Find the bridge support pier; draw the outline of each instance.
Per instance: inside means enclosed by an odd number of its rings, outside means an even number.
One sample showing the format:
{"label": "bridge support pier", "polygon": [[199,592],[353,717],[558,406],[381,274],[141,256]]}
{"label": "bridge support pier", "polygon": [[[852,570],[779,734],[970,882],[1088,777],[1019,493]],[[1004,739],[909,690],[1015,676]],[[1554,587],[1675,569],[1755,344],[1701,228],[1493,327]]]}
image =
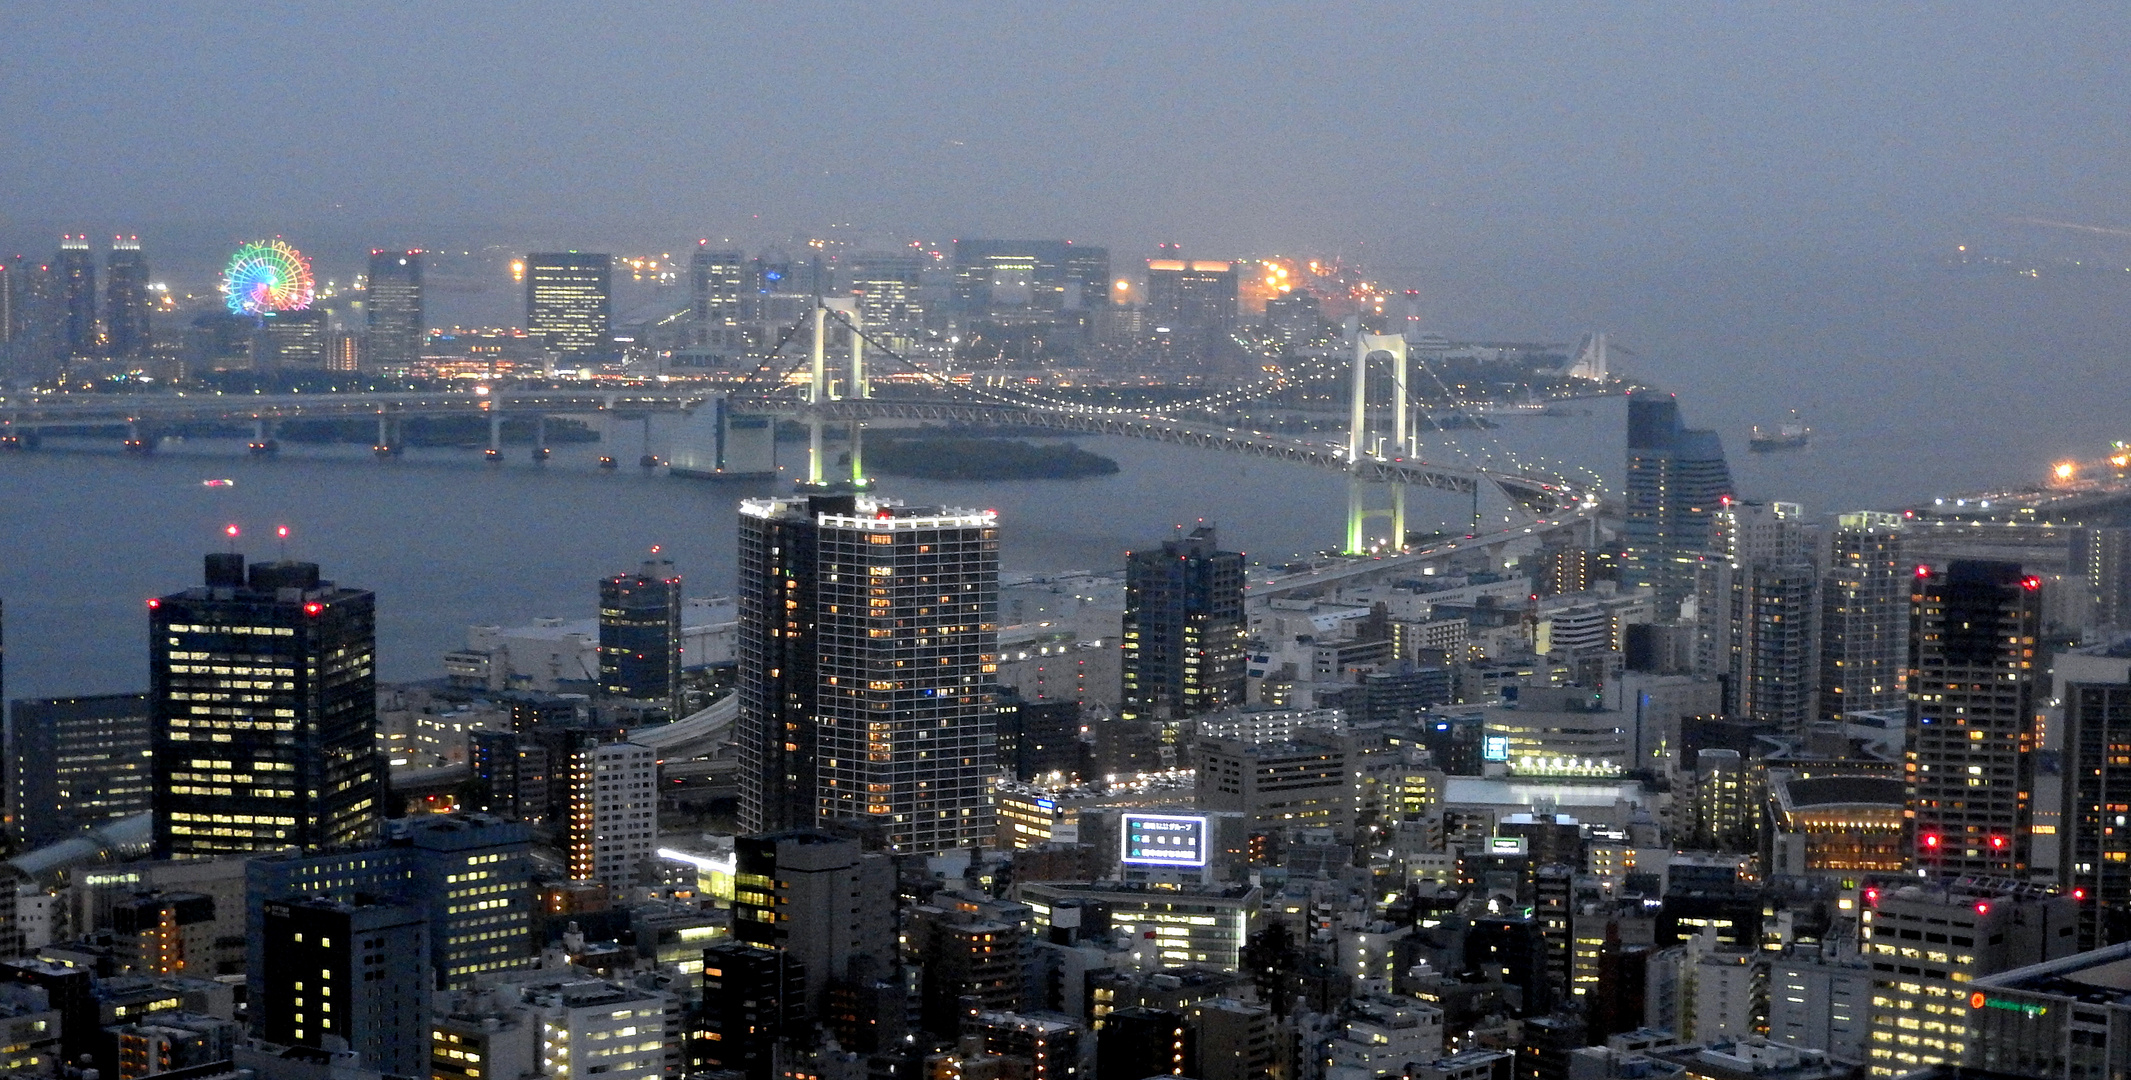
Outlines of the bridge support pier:
{"label": "bridge support pier", "polygon": [[1345,554],[1362,554],[1365,549],[1364,529],[1366,518],[1364,494],[1365,482],[1357,475],[1350,475],[1348,482],[1348,514],[1346,534]]}
{"label": "bridge support pier", "polygon": [[535,422],[534,444],[531,453],[532,460],[539,462],[545,461],[550,455],[550,450],[547,444],[546,433],[546,416],[543,414],[536,417]]}
{"label": "bridge support pier", "polygon": [[640,466],[646,468],[656,468],[660,463],[658,457],[652,452],[651,443],[651,415],[647,412],[641,419],[641,437],[642,453],[640,459]]}
{"label": "bridge support pier", "polygon": [[373,453],[380,458],[394,456],[402,453],[402,437],[399,423],[386,414],[379,414],[377,421],[377,430],[376,441],[373,446]]}
{"label": "bridge support pier", "polygon": [[494,462],[500,462],[502,456],[501,451],[501,432],[503,417],[500,411],[496,411],[492,404],[489,415],[489,444],[485,455],[487,460]]}
{"label": "bridge support pier", "polygon": [[275,437],[277,428],[273,420],[255,416],[253,424],[253,434],[247,449],[250,454],[261,456],[274,455],[278,450],[278,442]]}
{"label": "bridge support pier", "polygon": [[601,451],[598,461],[598,466],[603,469],[612,469],[617,467],[617,461],[614,455],[613,397],[610,395],[601,409],[599,415],[598,435]]}
{"label": "bridge support pier", "polygon": [[154,437],[148,433],[138,421],[129,420],[126,426],[127,433],[123,444],[126,452],[145,455],[152,453],[155,447]]}

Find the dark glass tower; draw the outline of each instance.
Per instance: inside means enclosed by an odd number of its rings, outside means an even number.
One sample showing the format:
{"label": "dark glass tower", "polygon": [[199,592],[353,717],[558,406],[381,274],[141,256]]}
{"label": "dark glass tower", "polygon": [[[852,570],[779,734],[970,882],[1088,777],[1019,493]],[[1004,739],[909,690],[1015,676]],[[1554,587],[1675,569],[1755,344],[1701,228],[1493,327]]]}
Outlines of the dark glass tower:
{"label": "dark glass tower", "polygon": [[284,561],[246,566],[241,554],[206,555],[206,585],[150,600],[150,697],[153,761],[154,848],[158,857],[200,857],[293,847],[316,852],[373,840],[385,793],[384,771],[375,748],[374,595],[321,580],[316,564]]}
{"label": "dark glass tower", "polygon": [[1629,398],[1625,524],[1626,549],[1621,574],[1624,586],[1653,590],[1661,617],[1670,617],[1695,589],[1697,558],[1712,549],[1714,516],[1725,497],[1734,493],[1719,437],[1714,431],[1684,428],[1676,400],[1670,396],[1635,395]]}
{"label": "dark glass tower", "polygon": [[564,354],[603,351],[609,343],[611,314],[611,255],[573,252],[529,254],[526,259],[526,325],[529,335]]}
{"label": "dark glass tower", "polygon": [[746,832],[780,831],[840,819],[875,828],[898,853],[926,853],[986,842],[993,832],[994,739],[991,684],[996,677],[998,528],[992,512],[906,507],[863,495],[744,500],[740,510],[739,743],[742,825]]}
{"label": "dark glass tower", "polygon": [[2066,810],[2061,828],[2064,832],[2064,883],[2073,890],[2085,890],[2080,907],[2080,949],[2094,949],[2131,940],[2131,829],[2116,823],[2131,803],[2131,682],[2074,681],[2058,683],[2065,711],[2067,759],[2065,763]]}
{"label": "dark glass tower", "polygon": [[407,365],[419,361],[425,322],[422,251],[417,250],[395,251],[373,249],[370,256],[365,298],[366,332],[364,343],[366,365]]}
{"label": "dark glass tower", "polygon": [[647,560],[638,572],[606,578],[600,581],[599,676],[601,693],[607,697],[638,702],[672,713],[680,698],[682,584],[670,560]]}
{"label": "dark glass tower", "polygon": [[115,238],[106,263],[105,314],[109,356],[118,359],[137,360],[145,356],[151,342],[151,322],[152,300],[149,289],[149,270],[137,237]]}
{"label": "dark glass tower", "polygon": [[267,901],[260,920],[264,962],[249,978],[255,1032],[270,1043],[323,1049],[343,1045],[362,1054],[365,1064],[389,1076],[426,1075],[429,1056],[428,924],[419,910],[405,906],[313,898]]}
{"label": "dark glass tower", "polygon": [[8,801],[16,838],[28,849],[57,842],[82,831],[150,810],[149,758],[151,731],[147,694],[131,694],[14,701],[8,727]]}
{"label": "dark glass tower", "polygon": [[1985,876],[2024,880],[2030,867],[2035,782],[2037,641],[2041,631],[2041,581],[2012,562],[1956,560],[1940,571],[1919,567],[1912,583],[1908,684],[1907,779],[1918,869],[1936,877]]}
{"label": "dark glass tower", "polygon": [[1123,630],[1123,683],[1121,717],[1126,721],[1179,721],[1243,703],[1246,688],[1244,592],[1245,575],[1243,554],[1218,550],[1214,527],[1201,526],[1182,539],[1167,541],[1158,548],[1129,552]]}
{"label": "dark glass tower", "polygon": [[61,344],[67,355],[81,357],[95,355],[100,344],[97,328],[96,293],[96,267],[86,236],[63,236],[54,264],[58,280],[58,298],[60,302]]}

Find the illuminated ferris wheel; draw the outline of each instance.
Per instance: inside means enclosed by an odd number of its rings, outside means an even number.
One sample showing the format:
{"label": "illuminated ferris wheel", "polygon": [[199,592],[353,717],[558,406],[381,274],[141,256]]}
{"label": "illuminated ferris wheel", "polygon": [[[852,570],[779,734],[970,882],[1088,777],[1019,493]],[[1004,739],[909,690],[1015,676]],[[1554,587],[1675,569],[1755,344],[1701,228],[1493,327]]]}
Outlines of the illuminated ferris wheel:
{"label": "illuminated ferris wheel", "polygon": [[272,312],[299,311],[309,308],[314,298],[315,284],[309,263],[297,250],[281,239],[247,243],[236,252],[225,272],[221,286],[228,309],[233,313],[259,319]]}

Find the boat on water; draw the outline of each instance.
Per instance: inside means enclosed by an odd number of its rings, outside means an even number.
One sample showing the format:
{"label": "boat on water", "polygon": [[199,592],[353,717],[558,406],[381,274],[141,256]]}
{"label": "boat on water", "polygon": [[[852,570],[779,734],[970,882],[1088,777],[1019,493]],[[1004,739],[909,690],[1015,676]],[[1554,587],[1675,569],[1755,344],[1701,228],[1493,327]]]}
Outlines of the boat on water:
{"label": "boat on water", "polygon": [[212,479],[206,479],[201,482],[203,487],[215,488],[222,487],[233,487],[235,483],[234,479],[217,478]]}
{"label": "boat on water", "polygon": [[1797,416],[1794,411],[1790,420],[1772,426],[1756,425],[1752,428],[1749,441],[1749,450],[1755,452],[1767,452],[1805,448],[1809,443],[1811,431]]}

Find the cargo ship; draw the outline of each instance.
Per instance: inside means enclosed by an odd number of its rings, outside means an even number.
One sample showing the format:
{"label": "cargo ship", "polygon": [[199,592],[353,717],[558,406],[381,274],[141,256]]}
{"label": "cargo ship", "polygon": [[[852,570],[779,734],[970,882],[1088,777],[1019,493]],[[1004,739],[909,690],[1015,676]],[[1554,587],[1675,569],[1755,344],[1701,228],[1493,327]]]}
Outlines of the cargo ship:
{"label": "cargo ship", "polygon": [[1752,428],[1749,441],[1749,449],[1754,452],[1767,452],[1805,448],[1808,444],[1811,433],[1809,428],[1799,420],[1794,412],[1790,420],[1771,426],[1756,425]]}

